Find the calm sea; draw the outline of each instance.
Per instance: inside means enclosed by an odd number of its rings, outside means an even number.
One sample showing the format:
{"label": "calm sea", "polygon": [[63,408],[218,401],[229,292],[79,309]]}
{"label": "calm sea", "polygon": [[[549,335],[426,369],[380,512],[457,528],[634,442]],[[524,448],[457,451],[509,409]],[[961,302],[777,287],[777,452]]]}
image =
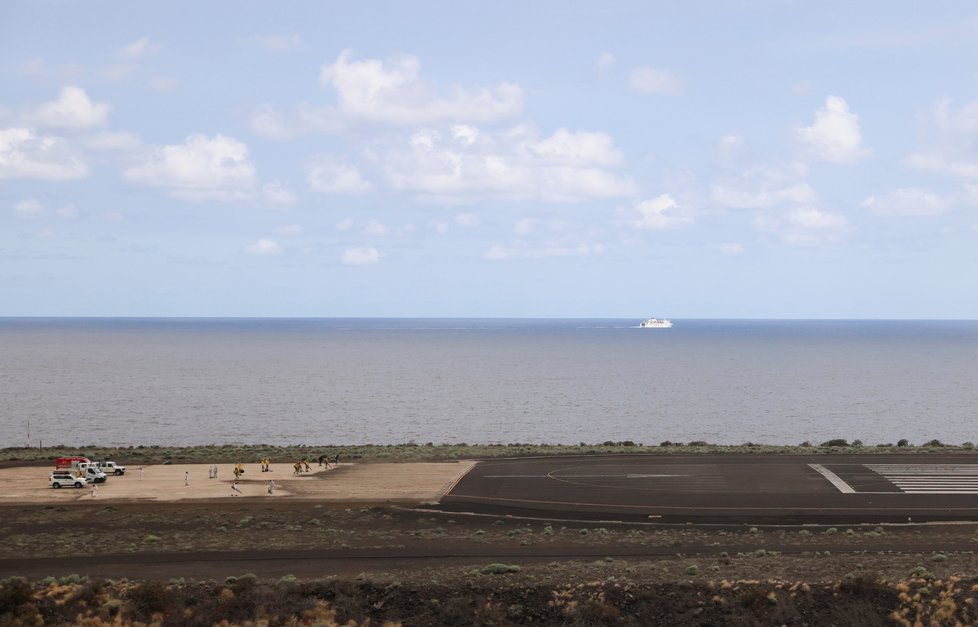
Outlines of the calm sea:
{"label": "calm sea", "polygon": [[418,443],[593,443],[607,440],[796,443],[842,437],[874,443],[937,438],[947,442],[978,441],[978,321],[753,321],[677,320],[671,330],[641,330],[636,320],[198,319],[0,319],[0,447],[24,445],[29,421],[31,444],[103,445],[245,443],[291,444]]}

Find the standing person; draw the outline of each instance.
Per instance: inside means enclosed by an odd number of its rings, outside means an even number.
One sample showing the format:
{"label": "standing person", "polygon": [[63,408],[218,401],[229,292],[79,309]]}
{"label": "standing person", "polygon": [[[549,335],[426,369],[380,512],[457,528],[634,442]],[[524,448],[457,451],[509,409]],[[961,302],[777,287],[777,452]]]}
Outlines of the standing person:
{"label": "standing person", "polygon": [[189,486],[189,471],[185,471],[185,486]]}
{"label": "standing person", "polygon": [[143,468],[141,465],[138,469],[139,473],[139,480],[141,481],[143,478]]}
{"label": "standing person", "polygon": [[91,496],[93,498],[97,497],[98,491],[98,489],[97,484],[93,483],[92,485]]}
{"label": "standing person", "polygon": [[275,487],[277,487],[277,485],[273,480],[269,480],[268,482],[267,489],[267,494],[272,495],[274,492]]}

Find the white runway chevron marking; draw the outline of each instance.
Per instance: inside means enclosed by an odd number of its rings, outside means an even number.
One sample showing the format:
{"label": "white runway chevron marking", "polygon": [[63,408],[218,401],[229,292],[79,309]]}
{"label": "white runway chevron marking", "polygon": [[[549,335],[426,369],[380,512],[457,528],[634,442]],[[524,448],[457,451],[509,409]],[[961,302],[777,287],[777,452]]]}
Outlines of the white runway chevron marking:
{"label": "white runway chevron marking", "polygon": [[905,493],[912,494],[978,494],[978,464],[866,464],[867,468],[881,476]]}

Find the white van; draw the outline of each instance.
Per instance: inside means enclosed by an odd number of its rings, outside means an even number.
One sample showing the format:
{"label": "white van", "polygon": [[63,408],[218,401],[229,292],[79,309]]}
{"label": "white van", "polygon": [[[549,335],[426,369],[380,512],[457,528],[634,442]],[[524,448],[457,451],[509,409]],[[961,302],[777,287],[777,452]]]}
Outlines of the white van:
{"label": "white van", "polygon": [[83,476],[90,482],[99,483],[103,483],[107,480],[107,476],[94,462],[81,462],[76,465],[77,471],[83,473]]}

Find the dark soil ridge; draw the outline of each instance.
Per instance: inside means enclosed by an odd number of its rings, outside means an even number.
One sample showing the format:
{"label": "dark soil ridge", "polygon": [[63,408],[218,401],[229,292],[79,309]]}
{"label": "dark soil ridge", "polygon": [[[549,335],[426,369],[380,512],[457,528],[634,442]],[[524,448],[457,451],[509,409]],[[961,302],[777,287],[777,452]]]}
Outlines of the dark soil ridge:
{"label": "dark soil ridge", "polygon": [[0,583],[0,624],[12,626],[43,624],[130,625],[142,622],[181,627],[263,624],[272,626],[308,624],[327,625],[806,625],[868,626],[890,624],[976,624],[978,614],[973,606],[977,580],[952,577],[944,581],[917,578],[895,583],[880,582],[873,573],[858,573],[836,582],[821,584],[774,581],[721,581],[642,584],[614,578],[573,584],[532,584],[511,575],[483,575],[479,580],[452,585],[371,581],[365,578],[331,581],[299,582],[285,578],[277,583],[261,583],[253,574],[229,578],[224,582],[107,582],[76,577],[35,583],[11,578]]}

